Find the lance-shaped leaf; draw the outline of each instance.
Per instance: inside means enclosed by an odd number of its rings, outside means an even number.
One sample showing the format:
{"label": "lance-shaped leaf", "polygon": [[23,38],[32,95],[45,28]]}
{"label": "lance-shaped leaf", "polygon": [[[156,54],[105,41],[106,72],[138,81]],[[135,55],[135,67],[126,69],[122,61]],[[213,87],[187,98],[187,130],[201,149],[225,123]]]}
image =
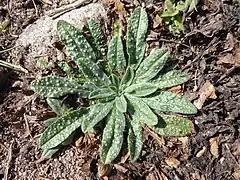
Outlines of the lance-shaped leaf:
{"label": "lance-shaped leaf", "polygon": [[146,82],[155,77],[162,69],[166,63],[167,60],[169,56],[169,54],[166,48],[162,48],[162,49],[153,50],[150,54],[140,65],[136,73],[136,75],[135,77],[137,82],[144,81]]}
{"label": "lance-shaped leaf", "polygon": [[130,86],[134,78],[134,72],[133,70],[129,65],[120,83],[120,88],[121,90],[126,89],[124,88]]}
{"label": "lance-shaped leaf", "polygon": [[48,127],[43,133],[40,139],[40,145],[42,149],[51,149],[59,145],[60,144],[70,136],[77,128],[81,126],[84,116],[87,112],[88,111],[84,108],[79,108],[81,109],[75,110],[63,116],[58,118],[58,119],[48,126]]}
{"label": "lance-shaped leaf", "polygon": [[137,113],[138,116],[140,121],[141,121],[147,124],[148,125],[156,125],[158,122],[158,118],[155,114],[149,107],[146,103],[145,103],[139,98],[134,97],[130,95],[126,95],[126,96],[130,103],[133,107],[134,108],[134,112]]}
{"label": "lance-shaped leaf", "polygon": [[91,33],[92,37],[94,41],[95,46],[100,53],[101,51],[102,56],[105,56],[106,52],[106,49],[104,37],[102,33],[102,31],[99,25],[92,19],[90,19],[88,23],[88,26]]}
{"label": "lance-shaped leaf", "polygon": [[123,45],[122,46],[122,41],[119,35],[115,35],[112,39],[109,44],[107,57],[109,66],[110,67],[112,71],[123,72],[125,71],[126,64],[126,60],[124,56]]}
{"label": "lance-shaped leaf", "polygon": [[136,8],[132,14],[130,19],[128,23],[127,34],[126,47],[127,45],[127,51],[129,58],[128,65],[130,65],[136,68],[142,60],[144,56],[146,48],[146,42],[145,42],[147,30],[148,28],[148,19],[147,14],[143,9],[139,7],[140,8]]}
{"label": "lance-shaped leaf", "polygon": [[89,107],[89,113],[86,115],[81,127],[83,132],[85,133],[91,130],[96,125],[104,118],[108,115],[111,110],[113,106],[113,102],[108,102],[110,103],[100,103],[93,105]]}
{"label": "lance-shaped leaf", "polygon": [[42,156],[42,157],[46,159],[46,158],[50,158],[57,152],[62,148],[60,146],[56,146],[58,147],[55,147],[51,149],[43,149]]}
{"label": "lance-shaped leaf", "polygon": [[116,102],[116,106],[119,111],[125,113],[127,110],[127,102],[124,96],[124,95],[119,96],[121,97],[116,97],[115,102]]}
{"label": "lance-shaped leaf", "polygon": [[64,21],[60,20],[57,25],[57,29],[59,33],[61,39],[65,41],[67,44],[67,49],[70,55],[76,63],[78,65],[79,65],[78,61],[82,58],[96,62],[96,57],[92,48],[86,39],[82,34],[81,31],[70,24]]}
{"label": "lance-shaped leaf", "polygon": [[63,115],[64,113],[68,108],[66,104],[62,104],[64,103],[59,99],[51,98],[47,98],[46,100],[48,104],[54,112],[58,115]]}
{"label": "lance-shaped leaf", "polygon": [[136,83],[138,84],[134,84],[128,87],[123,91],[126,93],[128,93],[135,96],[139,97],[143,97],[151,94],[155,92],[158,88],[157,86],[151,83]]}
{"label": "lance-shaped leaf", "polygon": [[66,78],[64,77],[50,76],[46,76],[32,82],[31,85],[31,89],[37,93],[45,97],[53,97],[57,98],[63,96],[67,94],[86,94],[88,90],[87,89],[87,88],[82,85],[81,85],[79,81],[75,79]]}
{"label": "lance-shaped leaf", "polygon": [[131,119],[128,123],[128,135],[127,139],[128,145],[128,150],[130,154],[130,158],[132,162],[135,162],[137,160],[141,153],[143,143],[142,140],[142,128],[140,120],[139,122],[139,117],[136,116],[136,114],[135,112],[132,116],[132,121]]}
{"label": "lance-shaped leaf", "polygon": [[107,118],[107,123],[104,129],[103,134],[101,148],[100,157],[104,164],[108,164],[112,162],[118,155],[121,149],[123,140],[123,134],[125,127],[125,117],[123,113],[122,113],[114,106],[111,113]]}
{"label": "lance-shaped leaf", "polygon": [[106,74],[103,71],[97,64],[89,60],[85,59],[86,60],[82,59],[78,61],[79,68],[80,68],[84,75],[88,80],[90,82],[96,85],[97,86],[109,85],[110,83],[110,81]]}
{"label": "lance-shaped leaf", "polygon": [[160,89],[168,88],[171,87],[184,83],[189,80],[188,79],[187,74],[185,73],[180,70],[174,70],[170,71],[164,74],[162,74],[158,76],[152,80],[151,79],[151,83],[155,84]]}
{"label": "lance-shaped leaf", "polygon": [[112,89],[108,88],[101,88],[97,89],[93,91],[89,94],[89,99],[98,99],[112,97],[116,94]]}
{"label": "lance-shaped leaf", "polygon": [[177,117],[166,115],[165,115],[161,113],[160,116],[158,124],[155,126],[151,126],[152,129],[157,133],[162,136],[185,136],[191,133],[191,121],[182,117]]}
{"label": "lance-shaped leaf", "polygon": [[121,81],[118,75],[117,77],[115,74],[111,74],[110,78],[113,86],[115,87],[113,88],[117,90],[119,88],[120,82]]}
{"label": "lance-shaped leaf", "polygon": [[143,98],[141,99],[146,103],[153,109],[158,110],[159,110],[163,112],[173,112],[185,114],[193,114],[197,113],[197,110],[195,106],[188,100],[184,97],[180,95],[170,92],[166,91],[162,91],[154,95],[150,95],[149,97]]}

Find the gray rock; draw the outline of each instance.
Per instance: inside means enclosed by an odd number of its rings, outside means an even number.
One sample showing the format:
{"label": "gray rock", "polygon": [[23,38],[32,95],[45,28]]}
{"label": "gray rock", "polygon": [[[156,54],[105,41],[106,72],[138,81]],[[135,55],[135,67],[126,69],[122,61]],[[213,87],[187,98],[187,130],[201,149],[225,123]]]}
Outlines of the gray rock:
{"label": "gray rock", "polygon": [[[98,19],[106,19],[106,12],[104,8],[101,4],[95,3],[91,4],[87,5],[78,9],[75,9],[71,11],[66,13],[55,19],[46,15],[42,17],[33,24],[29,25],[23,32],[19,37],[19,38],[16,42],[17,47],[18,46],[22,48],[17,48],[15,53],[19,55],[19,51],[23,59],[24,65],[26,69],[30,70],[36,67],[37,62],[40,57],[48,57],[57,59],[57,50],[53,47],[53,43],[59,40],[57,34],[57,22],[60,20],[64,20],[72,24],[77,27],[81,28],[86,21],[91,18]],[[27,53],[26,51],[27,48]]]}

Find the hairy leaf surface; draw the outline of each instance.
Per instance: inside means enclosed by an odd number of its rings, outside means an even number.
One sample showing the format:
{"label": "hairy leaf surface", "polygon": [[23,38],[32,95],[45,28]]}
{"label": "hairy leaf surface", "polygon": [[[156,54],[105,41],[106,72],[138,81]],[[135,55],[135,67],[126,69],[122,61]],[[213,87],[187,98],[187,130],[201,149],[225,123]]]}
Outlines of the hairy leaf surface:
{"label": "hairy leaf surface", "polygon": [[185,83],[188,79],[187,74],[179,70],[173,70],[171,71],[170,71],[164,74],[162,74],[152,80],[151,79],[151,84],[152,83],[158,86],[159,89],[162,89],[171,87],[181,84]]}
{"label": "hairy leaf surface", "polygon": [[124,95],[119,96],[121,97],[116,97],[116,101],[115,99],[116,103],[116,106],[119,111],[123,113],[125,113],[127,110],[127,102],[124,96]]}
{"label": "hairy leaf surface", "polygon": [[76,63],[76,64],[80,64],[77,62],[82,59],[86,59],[96,62],[96,57],[94,52],[92,48],[86,39],[82,34],[81,31],[70,24],[64,21],[60,20],[57,25],[57,29],[59,33],[61,39],[65,41],[67,44],[67,48],[69,53],[73,59]]}
{"label": "hairy leaf surface", "polygon": [[89,94],[89,99],[100,99],[105,98],[112,97],[116,94],[115,93],[112,89],[108,88],[101,88],[97,89],[93,91]]}
{"label": "hairy leaf surface", "polygon": [[143,81],[147,82],[148,81],[155,77],[162,69],[166,63],[167,59],[169,58],[169,54],[166,48],[161,48],[163,49],[157,49],[153,50],[150,54],[140,65],[137,71],[136,72],[136,81],[138,82]]}
{"label": "hairy leaf surface", "polygon": [[129,95],[126,95],[127,99],[131,102],[130,103],[133,107],[135,112],[138,116],[140,120],[141,121],[147,124],[148,125],[156,125],[158,122],[158,118],[148,106],[148,105],[139,98],[134,97]]}
{"label": "hairy leaf surface", "polygon": [[160,115],[160,118],[158,124],[155,126],[151,126],[152,129],[157,133],[162,136],[185,136],[191,133],[191,123],[189,120],[182,117],[177,117],[166,115],[165,116],[162,112]]}
{"label": "hairy leaf surface", "polygon": [[58,115],[63,115],[64,113],[68,108],[65,104],[63,104],[61,100],[53,98],[47,98],[46,100],[48,104],[54,112]]}
{"label": "hairy leaf surface", "polygon": [[113,102],[108,102],[110,103],[100,103],[93,105],[89,107],[89,112],[85,117],[82,123],[82,125],[81,127],[83,132],[85,133],[91,130],[96,125],[104,118],[108,115],[111,110],[113,106]]}
{"label": "hairy leaf surface", "polygon": [[143,98],[143,101],[147,104],[153,109],[159,110],[163,112],[173,112],[185,114],[193,114],[197,113],[197,110],[195,106],[188,100],[184,97],[180,95],[166,91],[161,91],[155,95],[145,98]]}
{"label": "hairy leaf surface", "polygon": [[57,98],[68,94],[86,94],[88,91],[86,87],[82,86],[78,80],[64,77],[50,76],[46,76],[32,82],[31,87],[31,89],[35,91],[37,93],[45,97],[53,97]]}
{"label": "hairy leaf surface", "polygon": [[129,121],[128,126],[128,135],[127,139],[128,145],[128,150],[130,154],[130,158],[132,162],[135,162],[137,160],[141,153],[143,143],[142,140],[142,128],[140,120],[139,122],[139,117],[134,117],[137,116],[133,114],[132,116],[132,120]]}
{"label": "hairy leaf surface", "polygon": [[106,52],[106,47],[104,37],[102,33],[102,31],[99,25],[92,19],[90,19],[88,23],[88,26],[94,41],[96,47],[99,52],[101,52],[102,56],[105,56]]}
{"label": "hairy leaf surface", "polygon": [[128,65],[130,65],[136,68],[142,60],[144,56],[146,48],[146,42],[145,42],[147,30],[148,28],[148,19],[147,14],[143,9],[139,7],[140,8],[136,8],[132,14],[128,23],[127,34],[127,38],[126,42],[128,57],[129,55],[129,60]]}
{"label": "hairy leaf surface", "polygon": [[126,93],[128,93],[135,96],[139,97],[143,97],[151,94],[155,92],[156,90],[157,92],[158,87],[151,83],[136,83],[138,84],[134,84],[128,87],[123,91]]}
{"label": "hairy leaf surface", "polygon": [[63,142],[65,140],[79,127],[80,127],[83,120],[84,116],[87,112],[88,111],[84,108],[80,108],[80,109],[72,111],[70,113],[60,117],[58,119],[48,126],[48,127],[43,133],[40,139],[40,145],[42,149],[51,149],[57,146]]}
{"label": "hairy leaf surface", "polygon": [[96,85],[96,86],[100,86],[109,85],[110,83],[110,81],[107,76],[99,66],[95,63],[89,60],[85,59],[86,60],[82,59],[78,61],[78,64],[85,77],[89,80],[88,81]]}
{"label": "hairy leaf surface", "polygon": [[121,90],[126,89],[124,88],[130,86],[134,78],[134,73],[133,69],[129,66],[128,66],[126,71],[120,83],[120,88]]}
{"label": "hairy leaf surface", "polygon": [[112,110],[111,114],[109,114],[107,123],[104,129],[103,134],[101,148],[100,156],[102,161],[105,163],[103,164],[108,164],[112,162],[118,155],[121,149],[123,140],[123,134],[125,127],[125,118],[123,114],[114,106],[114,107]]}
{"label": "hairy leaf surface", "polygon": [[109,44],[107,57],[108,61],[108,63],[112,71],[123,72],[125,71],[126,64],[126,60],[124,56],[123,45],[122,46],[122,41],[119,35],[115,35],[112,39]]}

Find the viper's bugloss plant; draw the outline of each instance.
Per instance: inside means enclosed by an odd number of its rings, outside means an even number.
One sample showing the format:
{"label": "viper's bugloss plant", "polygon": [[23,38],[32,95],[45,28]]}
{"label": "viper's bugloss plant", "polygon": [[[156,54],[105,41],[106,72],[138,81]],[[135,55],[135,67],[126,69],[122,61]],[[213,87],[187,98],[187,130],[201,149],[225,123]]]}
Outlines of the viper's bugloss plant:
{"label": "viper's bugloss plant", "polygon": [[171,112],[186,114],[195,114],[197,110],[186,98],[177,94],[167,91],[167,88],[187,82],[187,75],[179,70],[163,71],[169,56],[168,50],[164,48],[158,49],[153,49],[148,57],[144,58],[146,49],[146,35],[148,27],[148,18],[146,12],[141,8],[136,8],[132,14],[128,23],[126,39],[126,47],[119,35],[114,35],[106,48],[102,34],[99,26],[91,19],[88,25],[92,38],[91,44],[86,38],[81,31],[64,21],[59,21],[57,26],[59,34],[62,40],[66,42],[68,52],[85,78],[75,78],[52,76],[43,77],[32,82],[31,87],[36,93],[48,98],[59,98],[71,94],[75,94],[90,101],[89,106],[83,107],[68,111],[57,117],[51,122],[43,133],[40,139],[40,144],[43,151],[51,150],[59,146],[65,141],[80,127],[83,133],[92,132],[94,128],[98,127],[103,130],[101,142],[100,159],[106,164],[110,163],[120,154],[125,137],[131,161],[136,161],[141,154],[142,146],[142,126],[145,124],[161,136],[185,136],[191,132],[191,124],[189,120],[179,116],[173,116],[165,114]]}

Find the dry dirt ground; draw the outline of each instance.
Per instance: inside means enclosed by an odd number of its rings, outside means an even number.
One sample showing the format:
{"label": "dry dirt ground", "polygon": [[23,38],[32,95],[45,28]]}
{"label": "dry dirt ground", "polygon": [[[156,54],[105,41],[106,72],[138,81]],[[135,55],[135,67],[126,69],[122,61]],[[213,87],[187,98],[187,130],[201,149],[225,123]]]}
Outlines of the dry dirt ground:
{"label": "dry dirt ground", "polygon": [[[180,68],[189,74],[190,80],[183,86],[176,87],[172,90],[187,96],[199,109],[197,115],[188,117],[193,121],[193,133],[187,137],[175,138],[167,138],[159,137],[150,130],[144,128],[144,145],[142,155],[137,163],[129,163],[128,156],[123,153],[121,158],[113,165],[105,167],[99,164],[99,137],[94,135],[83,136],[81,146],[72,145],[63,149],[52,158],[41,162],[41,152],[38,144],[39,136],[45,127],[43,121],[50,117],[54,116],[44,99],[37,96],[29,89],[29,84],[39,73],[43,75],[52,74],[54,67],[44,69],[28,68],[28,73],[19,72],[0,67],[0,175],[0,179],[70,179],[115,179],[204,180],[221,180],[240,179],[240,55],[240,6],[239,1],[223,0],[200,0],[197,6],[197,11],[186,15],[185,24],[186,32],[180,36],[174,36],[164,29],[158,14],[163,8],[162,1],[145,1],[145,6],[149,16],[150,23],[148,37],[149,48],[164,45],[170,48],[174,57],[178,59],[177,63]],[[31,0],[0,0],[0,22],[5,21],[9,16],[11,20],[5,31],[0,33],[0,51],[13,47],[18,37],[27,26],[41,17],[47,11],[61,6],[70,2],[58,0],[48,4],[41,4],[39,0],[35,0],[36,8]],[[116,16],[120,16],[124,25],[125,19],[139,2],[124,0],[120,1],[102,0],[108,14],[108,29],[110,33],[113,20]],[[25,57],[7,52],[0,54],[0,60],[11,62],[25,67]],[[109,177],[99,177],[105,174]]]}

